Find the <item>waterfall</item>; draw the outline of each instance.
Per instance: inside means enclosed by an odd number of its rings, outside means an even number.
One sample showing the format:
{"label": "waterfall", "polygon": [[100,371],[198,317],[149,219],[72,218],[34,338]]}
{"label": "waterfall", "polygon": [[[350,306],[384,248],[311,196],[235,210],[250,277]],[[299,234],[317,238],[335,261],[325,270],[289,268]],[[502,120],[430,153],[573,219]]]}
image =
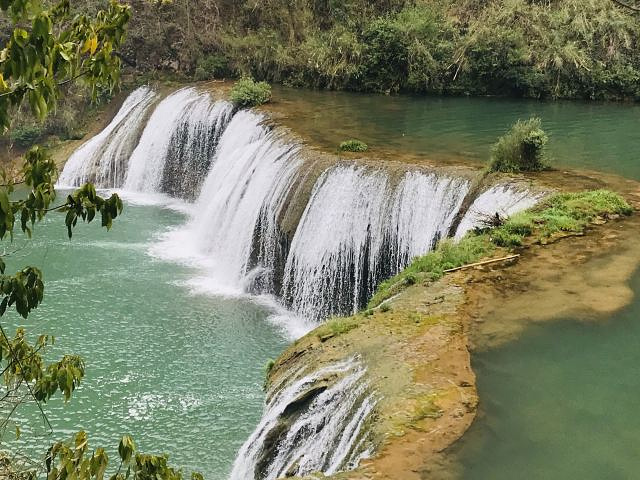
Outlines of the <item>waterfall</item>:
{"label": "waterfall", "polygon": [[260,424],[241,449],[232,469],[231,480],[271,480],[293,476],[304,476],[317,472],[329,474],[356,468],[360,460],[369,456],[371,449],[370,433],[362,427],[373,412],[376,402],[364,380],[365,369],[357,359],[350,359],[312,372],[300,378],[296,374],[285,376],[285,386],[277,385],[268,392],[267,404]]}
{"label": "waterfall", "polygon": [[477,227],[482,226],[483,221],[497,213],[502,218],[506,218],[518,212],[532,207],[540,201],[544,194],[532,192],[528,189],[512,185],[504,184],[494,186],[480,194],[475,200],[463,218],[456,232],[455,238],[460,239],[468,232]]}
{"label": "waterfall", "polygon": [[163,192],[176,196],[196,197],[201,180],[206,176],[218,142],[232,115],[233,107],[229,102],[224,101],[214,102],[208,94],[190,87],[179,90],[160,102],[149,119],[138,144],[130,157],[124,186],[126,190],[151,193]]}
{"label": "waterfall", "polygon": [[148,87],[140,87],[129,95],[116,115],[107,127],[76,150],[66,163],[58,182],[62,186],[76,187],[88,182],[93,182],[99,187],[106,188],[121,187],[126,173],[126,163],[135,147],[141,125],[149,109],[153,104],[157,94]]}
{"label": "waterfall", "polygon": [[[275,294],[291,310],[307,321],[305,330],[333,315],[354,313],[365,305],[379,283],[405,268],[414,258],[428,252],[455,227],[456,216],[462,216],[456,235],[458,239],[489,215],[507,216],[534,205],[542,196],[512,184],[493,186],[478,196],[463,216],[472,183],[466,178],[417,169],[397,171],[352,164],[333,165],[318,175],[317,164],[305,169],[299,145],[265,124],[266,116],[245,109],[234,113],[233,105],[190,87],[178,90],[157,104],[140,136],[141,127],[158,95],[144,86],[130,94],[111,124],[72,155],[60,178],[60,184],[77,185],[93,180],[101,187],[119,187],[136,192],[163,193],[193,201],[188,223],[165,234],[150,253],[196,265],[205,275],[192,281],[201,290],[238,294],[244,291]],[[366,424],[375,410],[376,400],[368,386],[364,364],[357,357],[313,371],[287,372],[280,384],[270,387],[262,421],[240,451],[233,467],[232,480],[266,480],[317,473],[329,474],[356,468],[360,460],[373,453],[374,443]],[[300,319],[287,317],[289,328]]]}
{"label": "waterfall", "polygon": [[292,241],[284,272],[283,298],[294,310],[309,318],[320,320],[334,314],[354,313],[365,304],[379,282],[401,270],[414,258],[429,251],[446,232],[460,206],[469,187],[469,181],[420,172],[407,172],[396,187],[392,186],[386,173],[355,166],[338,166],[325,172],[315,186]]}
{"label": "waterfall", "polygon": [[[318,176],[296,226],[283,233],[280,224],[287,214],[294,190],[302,181],[299,147],[265,125],[266,117],[251,111],[235,111],[227,101],[214,101],[210,95],[188,86],[173,93],[156,105],[134,149],[140,127],[157,95],[146,86],[132,92],[108,127],[80,148],[68,161],[59,183],[75,186],[92,179],[101,187],[122,187],[126,190],[149,193],[163,193],[194,201],[193,216],[183,228],[170,233],[155,251],[166,257],[193,262],[206,268],[208,277],[227,290],[279,295],[285,305],[312,324],[333,315],[353,313],[365,305],[379,283],[406,267],[416,257],[429,251],[450,229],[470,188],[470,180],[419,170],[401,173],[357,165],[334,165]],[[513,185],[500,185],[483,192],[464,215],[456,232],[458,238],[480,223],[483,216],[497,212],[505,216],[534,204],[539,197]]]}
{"label": "waterfall", "polygon": [[[173,250],[196,251],[210,259],[210,270],[219,284],[230,285],[242,289],[248,277],[269,276],[272,272],[279,245],[278,219],[283,208],[300,163],[297,153],[297,146],[280,141],[276,135],[263,125],[264,117],[249,111],[240,111],[232,119],[220,139],[214,162],[203,185],[194,209],[196,213],[187,226],[180,231],[173,232],[167,240],[177,247]],[[259,251],[258,259],[252,262]]]}

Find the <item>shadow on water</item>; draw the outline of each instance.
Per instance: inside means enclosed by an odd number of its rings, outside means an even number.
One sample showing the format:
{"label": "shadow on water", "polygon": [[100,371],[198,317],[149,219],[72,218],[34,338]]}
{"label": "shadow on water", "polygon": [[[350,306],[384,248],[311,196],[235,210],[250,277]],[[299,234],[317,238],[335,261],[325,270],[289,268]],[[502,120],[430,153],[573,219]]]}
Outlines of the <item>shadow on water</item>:
{"label": "shadow on water", "polygon": [[[623,310],[601,322],[584,322],[579,318],[532,326],[517,340],[492,350],[474,355],[473,365],[477,375],[481,405],[478,419],[455,449],[464,480],[535,479],[574,479],[589,480],[637,478],[640,471],[638,440],[640,436],[640,416],[636,415],[640,393],[640,347],[640,296],[636,295],[634,301]],[[640,272],[632,280],[633,291],[640,292]]]}

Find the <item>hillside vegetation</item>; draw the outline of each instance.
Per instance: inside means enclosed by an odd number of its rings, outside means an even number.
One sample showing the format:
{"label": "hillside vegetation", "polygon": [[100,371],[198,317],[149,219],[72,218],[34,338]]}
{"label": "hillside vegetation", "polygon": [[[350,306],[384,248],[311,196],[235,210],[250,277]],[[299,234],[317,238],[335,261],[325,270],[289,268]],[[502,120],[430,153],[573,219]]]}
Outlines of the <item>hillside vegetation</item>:
{"label": "hillside vegetation", "polygon": [[[298,86],[378,92],[400,92],[519,96],[541,98],[636,99],[640,96],[640,17],[633,11],[609,0],[372,0],[128,0],[135,12],[124,56],[140,72],[171,72],[201,80],[248,75],[258,79]],[[99,1],[91,0],[84,9]]]}
{"label": "hillside vegetation", "polygon": [[[129,25],[127,40],[118,53],[125,67],[125,78],[137,83],[166,78],[185,81],[248,77],[298,87],[390,93],[401,92],[458,95],[492,95],[538,98],[571,98],[605,100],[640,100],[640,14],[612,0],[191,0],[123,0],[131,5],[133,20]],[[0,138],[0,150],[12,146],[21,150],[35,143],[81,138],[95,112],[87,93],[73,85],[44,125],[17,107],[12,131]],[[90,15],[106,5],[108,0],[71,0],[74,11]],[[10,33],[8,19],[0,18],[0,45],[5,45]],[[98,92],[101,103],[109,100],[110,94]]]}

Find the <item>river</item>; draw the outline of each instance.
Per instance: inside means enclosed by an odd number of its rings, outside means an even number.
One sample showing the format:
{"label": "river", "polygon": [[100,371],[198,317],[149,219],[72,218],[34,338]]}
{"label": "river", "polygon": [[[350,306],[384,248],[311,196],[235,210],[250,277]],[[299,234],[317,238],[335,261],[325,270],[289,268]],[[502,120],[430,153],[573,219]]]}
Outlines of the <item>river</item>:
{"label": "river", "polygon": [[[108,233],[94,225],[79,227],[72,241],[67,240],[62,218],[52,216],[36,229],[33,242],[15,241],[18,251],[10,257],[9,270],[29,263],[45,271],[46,295],[44,304],[27,321],[29,332],[55,334],[57,340],[50,357],[71,352],[83,355],[87,362],[87,379],[68,405],[57,399],[46,406],[54,432],[45,443],[65,438],[80,428],[88,430],[93,446],[115,446],[121,434],[132,434],[144,452],[170,452],[172,463],[202,472],[210,480],[225,480],[238,450],[259,422],[264,402],[262,388],[267,360],[275,358],[291,339],[291,331],[283,331],[273,316],[277,309],[268,297],[213,294],[197,265],[198,257],[178,264],[162,254],[169,237],[174,249],[187,248],[179,233],[193,212],[193,204],[140,196],[127,199],[125,213]],[[482,401],[480,418],[458,449],[465,479],[513,478],[528,468],[527,478],[603,478],[604,466],[615,464],[618,472],[632,471],[634,457],[621,453],[624,443],[612,441],[613,436],[629,440],[640,433],[638,422],[623,422],[635,413],[629,400],[640,394],[640,384],[631,376],[638,363],[634,348],[640,335],[640,324],[632,320],[638,303],[601,325],[579,323],[575,319],[533,328],[515,342],[473,357]],[[344,138],[357,137],[370,144],[372,154],[426,156],[434,160],[484,162],[492,142],[517,119],[539,114],[551,136],[550,155],[559,166],[601,169],[640,180],[640,135],[637,129],[640,107],[632,105],[482,99],[378,96],[276,89],[274,109],[289,112],[283,122],[294,126],[303,137],[332,149]],[[27,425],[19,445],[33,454],[47,432],[34,411],[23,412]],[[232,242],[233,231],[214,232]],[[211,181],[212,199],[223,190]],[[252,222],[244,233],[250,242],[254,231]],[[264,210],[256,203],[255,218]],[[229,206],[225,196],[219,204]]]}

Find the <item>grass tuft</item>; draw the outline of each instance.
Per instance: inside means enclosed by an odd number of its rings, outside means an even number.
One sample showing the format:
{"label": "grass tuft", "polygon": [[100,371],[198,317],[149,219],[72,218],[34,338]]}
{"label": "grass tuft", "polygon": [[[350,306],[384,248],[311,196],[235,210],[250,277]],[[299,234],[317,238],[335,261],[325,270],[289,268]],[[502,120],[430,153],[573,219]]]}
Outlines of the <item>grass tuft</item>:
{"label": "grass tuft", "polygon": [[271,87],[267,82],[257,82],[249,77],[243,77],[235,83],[230,92],[230,100],[237,106],[243,108],[255,107],[269,102],[272,96]]}

